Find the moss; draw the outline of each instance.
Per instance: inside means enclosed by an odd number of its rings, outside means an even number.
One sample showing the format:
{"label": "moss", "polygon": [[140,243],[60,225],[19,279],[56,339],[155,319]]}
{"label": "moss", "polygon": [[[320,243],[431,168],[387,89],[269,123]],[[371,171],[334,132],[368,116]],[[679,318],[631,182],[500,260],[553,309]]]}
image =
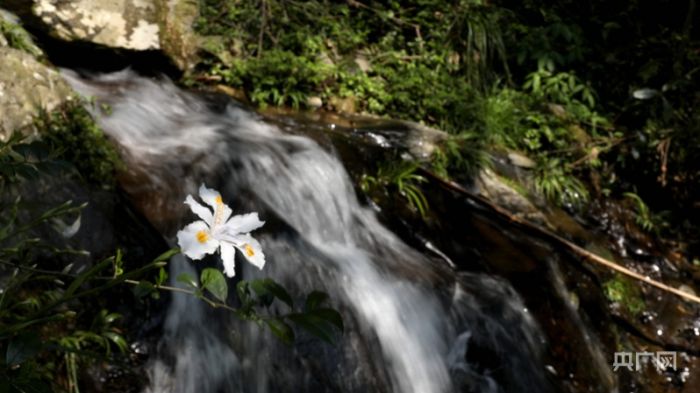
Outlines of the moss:
{"label": "moss", "polygon": [[116,181],[115,177],[117,170],[121,169],[123,165],[115,148],[110,142],[80,101],[72,101],[50,113],[43,113],[35,120],[35,126],[43,139],[59,152],[59,158],[71,163],[86,181],[109,188],[113,187]]}
{"label": "moss", "polygon": [[642,298],[640,290],[634,282],[624,276],[616,275],[613,278],[603,283],[604,295],[612,302],[617,303],[633,315],[638,315],[647,308]]}
{"label": "moss", "polygon": [[498,176],[500,180],[515,191],[522,196],[526,198],[529,198],[529,193],[526,187],[516,180],[510,178],[505,176]]}
{"label": "moss", "polygon": [[30,34],[19,25],[5,19],[0,14],[0,34],[4,37],[7,42],[8,46],[28,53],[35,57],[40,57],[44,55],[40,48],[35,45]]}

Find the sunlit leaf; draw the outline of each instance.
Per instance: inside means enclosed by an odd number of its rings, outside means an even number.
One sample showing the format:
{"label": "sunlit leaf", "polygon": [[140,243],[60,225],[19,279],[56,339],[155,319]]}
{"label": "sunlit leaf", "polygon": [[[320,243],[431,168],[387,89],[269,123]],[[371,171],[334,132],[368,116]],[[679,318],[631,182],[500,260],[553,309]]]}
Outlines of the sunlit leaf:
{"label": "sunlit leaf", "polygon": [[168,276],[168,274],[163,267],[161,267],[158,274],[157,281],[156,280],[157,285],[162,285],[167,282]]}
{"label": "sunlit leaf", "polygon": [[112,342],[116,345],[120,352],[124,353],[128,350],[128,345],[125,339],[120,335],[116,333],[112,332],[104,332],[103,335]]}

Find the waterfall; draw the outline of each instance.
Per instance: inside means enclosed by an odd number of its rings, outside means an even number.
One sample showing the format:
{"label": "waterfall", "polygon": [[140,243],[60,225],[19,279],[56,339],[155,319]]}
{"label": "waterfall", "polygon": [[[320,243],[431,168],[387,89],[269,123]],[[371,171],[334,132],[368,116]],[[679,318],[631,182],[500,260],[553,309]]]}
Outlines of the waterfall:
{"label": "waterfall", "polygon": [[[127,173],[121,187],[143,208],[145,215],[171,240],[175,230],[187,222],[187,208],[181,202],[202,183],[220,190],[226,201],[232,201],[235,214],[256,209],[269,224],[259,236],[268,261],[262,273],[238,260],[237,278],[272,277],[299,295],[312,289],[326,290],[346,321],[347,330],[334,347],[302,336],[293,349],[280,344],[259,326],[218,317],[200,301],[183,295],[172,296],[159,353],[150,361],[150,393],[173,392],[314,392],[318,391],[434,393],[458,391],[476,392],[551,391],[540,356],[544,342],[540,331],[515,291],[506,282],[486,275],[458,273],[412,249],[379,222],[373,211],[359,203],[346,169],[333,153],[307,137],[285,133],[237,104],[184,91],[165,79],[147,79],[129,71],[88,77],[66,70],[62,72],[77,91],[96,100],[92,111],[101,127],[118,145],[127,164]],[[195,268],[192,262],[178,256],[171,261],[171,277]]]}

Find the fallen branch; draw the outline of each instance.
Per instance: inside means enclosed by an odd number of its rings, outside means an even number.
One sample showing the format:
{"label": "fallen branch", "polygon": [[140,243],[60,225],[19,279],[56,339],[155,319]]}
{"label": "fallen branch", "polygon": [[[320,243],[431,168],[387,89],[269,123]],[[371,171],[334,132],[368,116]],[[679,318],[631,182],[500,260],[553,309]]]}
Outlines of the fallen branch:
{"label": "fallen branch", "polygon": [[616,263],[591,252],[554,233],[531,222],[514,215],[507,210],[483,197],[475,194],[469,191],[460,185],[451,181],[447,180],[424,168],[419,168],[423,175],[439,184],[443,187],[465,196],[479,205],[488,209],[515,224],[528,229],[537,233],[543,237],[558,243],[562,245],[574,253],[590,261],[609,268],[627,276],[678,296],[686,300],[700,304],[700,297],[690,293],[685,292],[640,274]]}

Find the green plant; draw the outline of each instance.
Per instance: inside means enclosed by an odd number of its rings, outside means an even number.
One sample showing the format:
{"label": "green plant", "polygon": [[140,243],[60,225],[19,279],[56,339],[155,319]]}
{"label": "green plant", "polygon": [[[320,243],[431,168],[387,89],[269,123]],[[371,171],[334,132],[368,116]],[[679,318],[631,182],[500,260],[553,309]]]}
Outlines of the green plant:
{"label": "green plant", "polygon": [[397,164],[391,164],[380,166],[376,176],[363,175],[360,183],[363,191],[368,192],[377,187],[381,187],[385,190],[395,188],[398,192],[407,202],[410,207],[419,213],[421,217],[425,217],[427,213],[428,205],[427,199],[421,190],[419,184],[427,180],[423,177],[415,172],[421,167],[418,163],[403,161]]}
{"label": "green plant", "polygon": [[476,133],[466,131],[459,134],[450,136],[439,144],[433,155],[431,162],[431,167],[436,173],[445,178],[456,176],[469,178],[474,175],[482,168],[490,165],[489,157],[486,151],[485,143],[482,136]]}
{"label": "green plant", "polygon": [[579,207],[589,200],[589,194],[584,184],[567,170],[566,165],[557,159],[549,159],[544,161],[540,161],[535,171],[535,189],[549,201],[562,205],[569,205],[575,207]]}
{"label": "green plant", "polygon": [[66,247],[59,241],[50,241],[43,237],[48,232],[54,240],[70,235],[57,224],[65,221],[76,222],[84,205],[75,205],[69,201],[60,205],[44,209],[23,203],[21,186],[28,180],[35,180],[48,173],[58,173],[70,166],[56,160],[59,154],[41,141],[27,142],[23,136],[15,134],[0,145],[0,186],[5,197],[0,203],[3,213],[0,217],[0,271],[3,277],[3,290],[0,296],[0,351],[4,355],[0,359],[0,381],[12,391],[47,391],[53,376],[62,363],[66,366],[69,380],[75,380],[75,366],[88,356],[83,350],[89,342],[90,346],[109,350],[110,342],[122,349],[126,348],[124,341],[111,324],[116,319],[115,315],[102,312],[95,317],[91,326],[84,328],[78,310],[90,303],[91,295],[116,284],[117,280],[97,279],[97,275],[113,264],[113,259],[105,260],[79,274],[69,274],[70,266],[63,266],[63,259],[80,252]]}
{"label": "green plant", "polygon": [[659,214],[652,213],[647,205],[637,193],[626,192],[622,195],[633,202],[636,211],[635,222],[643,229],[648,232],[659,234],[660,230],[668,226],[668,224],[665,218],[667,212],[657,213]]}
{"label": "green plant", "polygon": [[[128,349],[127,341],[118,326],[119,315],[103,309],[103,295],[121,285],[132,285],[137,296],[157,296],[160,290],[183,292],[196,296],[212,306],[232,311],[240,318],[268,326],[271,331],[286,343],[293,343],[295,333],[290,323],[328,342],[334,340],[338,330],[343,331],[342,318],[338,312],[324,305],[327,295],[315,291],[308,295],[304,309],[295,309],[291,297],[282,286],[268,279],[239,283],[238,290],[241,307],[237,309],[225,304],[228,296],[227,282],[219,270],[203,269],[199,282],[191,277],[178,277],[191,288],[172,287],[165,285],[167,278],[164,267],[178,249],[169,250],[151,261],[133,269],[126,269],[122,254],[118,249],[115,255],[86,265],[81,269],[76,268],[72,256],[85,254],[67,247],[65,238],[73,236],[62,222],[80,223],[80,214],[85,205],[76,205],[69,201],[54,207],[47,208],[23,203],[22,193],[27,179],[39,178],[50,165],[53,158],[62,155],[39,141],[29,142],[16,133],[0,145],[0,187],[3,191],[0,209],[5,213],[0,216],[0,275],[3,287],[0,297],[0,385],[9,392],[42,391],[79,391],[80,368],[97,360],[109,361],[116,356],[113,347],[120,354]],[[281,315],[273,314],[269,307],[275,298],[288,305],[292,311]],[[65,385],[57,381],[56,375],[65,372]],[[153,271],[158,271],[153,282],[145,278]],[[258,312],[265,307],[268,312]]]}
{"label": "green plant", "polygon": [[20,25],[6,19],[4,15],[0,14],[0,36],[4,36],[5,39],[10,47],[26,52],[35,57],[40,57],[44,55],[40,48],[36,46],[30,34],[20,26]]}
{"label": "green plant", "polygon": [[58,158],[71,163],[85,179],[90,182],[108,187],[114,187],[116,173],[123,165],[116,150],[85,108],[86,103],[77,100],[70,102],[50,113],[42,112],[35,121],[34,127],[41,136],[43,141],[50,146]]}
{"label": "green plant", "polygon": [[[235,287],[240,306],[234,308],[226,302],[229,296],[228,282],[219,269],[204,268],[198,278],[187,273],[179,274],[176,280],[184,285],[184,288],[165,285],[169,276],[162,268],[154,280],[143,279],[139,281],[127,280],[126,282],[135,285],[134,292],[138,298],[157,295],[159,290],[163,290],[191,294],[214,308],[218,308],[231,312],[240,319],[253,322],[261,326],[267,326],[271,333],[288,345],[293,344],[296,336],[295,330],[291,325],[303,330],[314,336],[332,344],[338,332],[342,333],[344,328],[342,317],[336,310],[324,305],[328,299],[328,295],[319,291],[313,291],[307,294],[303,308],[295,308],[295,303],[292,297],[283,286],[268,278],[248,281],[240,280]],[[290,310],[286,313],[272,313],[270,308],[275,300],[283,304]],[[260,310],[267,310],[262,314]]]}
{"label": "green plant", "polygon": [[41,172],[50,173],[67,169],[69,165],[58,158],[58,154],[54,151],[50,150],[49,146],[40,140],[35,140],[29,143],[26,137],[20,133],[13,133],[6,142],[0,141],[0,191],[11,185],[23,180],[33,179],[39,176]]}
{"label": "green plant", "polygon": [[215,75],[220,75],[227,84],[244,88],[252,102],[258,105],[263,106],[269,103],[279,106],[287,104],[297,108],[305,103],[307,97],[313,93],[329,73],[328,67],[312,58],[296,55],[289,51],[274,49],[263,53],[260,57],[248,59],[234,60],[230,67],[217,66],[211,71]]}

